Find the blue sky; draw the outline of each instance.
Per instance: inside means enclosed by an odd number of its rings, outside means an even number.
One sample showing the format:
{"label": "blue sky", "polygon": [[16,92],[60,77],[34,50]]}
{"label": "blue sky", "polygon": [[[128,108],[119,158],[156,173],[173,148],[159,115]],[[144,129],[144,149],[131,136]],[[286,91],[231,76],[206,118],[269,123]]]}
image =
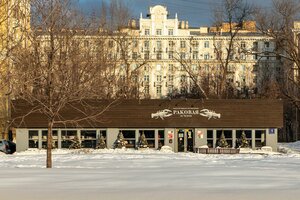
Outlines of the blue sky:
{"label": "blue sky", "polygon": [[[144,18],[149,11],[149,6],[153,6],[158,4],[166,6],[169,12],[170,19],[174,17],[177,12],[179,20],[189,21],[190,26],[198,27],[199,26],[211,25],[212,21],[213,21],[211,12],[213,5],[220,4],[222,0],[123,0],[128,6],[132,11],[133,17],[138,18],[142,11]],[[85,12],[88,12],[100,10],[100,7],[102,0],[79,0],[80,6]],[[254,3],[266,8],[270,7],[272,0],[248,0],[249,3]],[[108,2],[110,0],[104,0]]]}

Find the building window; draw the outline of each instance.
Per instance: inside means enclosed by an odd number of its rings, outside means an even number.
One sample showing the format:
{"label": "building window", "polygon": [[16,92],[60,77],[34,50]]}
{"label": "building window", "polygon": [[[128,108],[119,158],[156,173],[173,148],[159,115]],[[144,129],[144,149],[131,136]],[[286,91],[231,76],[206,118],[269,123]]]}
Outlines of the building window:
{"label": "building window", "polygon": [[149,41],[144,41],[144,46],[145,50],[149,50]]}
{"label": "building window", "polygon": [[109,48],[112,48],[114,45],[114,43],[111,39],[109,42]]}
{"label": "building window", "polygon": [[156,59],[159,60],[163,59],[162,58],[162,53],[157,53],[156,55]]}
{"label": "building window", "polygon": [[269,53],[267,51],[265,54],[264,52],[265,59],[268,60],[269,60],[270,56],[269,58]]}
{"label": "building window", "polygon": [[218,147],[218,146],[222,147],[220,142],[221,136],[224,135],[225,137],[225,139],[229,147],[233,147],[233,141],[232,134],[232,130],[217,130],[217,138],[216,147]]}
{"label": "building window", "polygon": [[186,87],[181,87],[180,90],[181,95],[182,94],[186,94],[187,92],[187,91]]}
{"label": "building window", "polygon": [[145,29],[145,35],[150,35],[150,29]]}
{"label": "building window", "polygon": [[168,81],[172,82],[174,78],[174,75],[168,75]]}
{"label": "building window", "polygon": [[185,48],[186,46],[186,41],[180,41],[180,48]]}
{"label": "building window", "polygon": [[84,42],[84,47],[87,48],[89,47],[89,42],[90,41],[86,40]]}
{"label": "building window", "polygon": [[246,43],[245,42],[241,42],[241,48],[244,49],[246,48]]}
{"label": "building window", "polygon": [[148,65],[144,65],[144,71],[149,71],[149,66]]}
{"label": "building window", "polygon": [[243,53],[240,54],[240,59],[242,60],[246,60],[246,55]]}
{"label": "building window", "polygon": [[137,57],[137,52],[133,52],[132,55],[132,59],[135,59],[133,60],[137,59],[138,55]]}
{"label": "building window", "polygon": [[214,144],[213,146],[213,130],[207,130],[207,145],[209,148],[213,148]]}
{"label": "building window", "polygon": [[209,72],[209,65],[205,65],[204,67],[206,72]]}
{"label": "building window", "polygon": [[186,82],[186,75],[181,75],[180,82],[182,83]]}
{"label": "building window", "polygon": [[162,80],[162,76],[161,75],[157,75],[157,82],[161,82]]}
{"label": "building window", "polygon": [[61,146],[63,148],[70,148],[70,147],[73,143],[74,139],[75,141],[77,136],[77,131],[75,130],[63,130],[62,132],[61,130],[61,135],[62,139]]}
{"label": "building window", "polygon": [[233,65],[228,65],[228,70],[226,71],[230,72],[234,72],[234,69]]}
{"label": "building window", "polygon": [[258,58],[258,54],[254,54],[253,57],[254,60],[257,60]]}
{"label": "building window", "polygon": [[136,147],[135,140],[136,142],[135,134],[135,130],[122,130],[120,131],[123,135],[125,140],[127,141],[126,148],[134,148]]}
{"label": "building window", "polygon": [[252,131],[250,130],[236,130],[236,147],[240,147],[242,144],[242,135],[244,135],[247,142],[250,148],[251,148],[252,144]]}
{"label": "building window", "polygon": [[258,51],[258,42],[253,42],[253,51]]}
{"label": "building window", "polygon": [[204,60],[209,60],[210,56],[208,52],[207,54],[204,55]]}
{"label": "building window", "polygon": [[168,94],[172,94],[173,92],[173,85],[168,85]]}
{"label": "building window", "polygon": [[266,134],[265,130],[255,130],[255,147],[258,148],[256,147],[261,147],[266,145]]}
{"label": "building window", "polygon": [[199,46],[199,42],[197,41],[192,41],[192,44],[193,48],[198,48]]}
{"label": "building window", "polygon": [[241,65],[241,70],[244,74],[246,70],[246,66],[245,65]]}
{"label": "building window", "polygon": [[147,60],[150,58],[150,53],[149,52],[145,52],[144,55],[144,59]]}
{"label": "building window", "polygon": [[164,130],[158,130],[158,146],[159,150],[163,145],[164,147]]}
{"label": "building window", "polygon": [[[58,148],[58,132],[55,130],[53,130],[52,135],[52,141],[53,139],[52,144],[53,148]],[[42,133],[42,148],[46,149],[47,147],[47,136],[48,132],[47,130],[43,130]]]}
{"label": "building window", "polygon": [[168,31],[168,35],[172,36],[173,34],[173,29],[169,29]]}
{"label": "building window", "polygon": [[29,148],[38,148],[38,142],[39,144],[38,140],[39,142],[38,131],[36,130],[29,130]]}
{"label": "building window", "polygon": [[194,51],[193,54],[192,58],[193,56],[193,59],[198,59],[198,51]]}
{"label": "building window", "polygon": [[265,48],[269,48],[270,47],[270,43],[268,42],[264,42],[264,44]]}
{"label": "building window", "polygon": [[180,54],[180,58],[183,59],[185,59],[185,54],[186,56],[185,52],[181,52]]}
{"label": "building window", "polygon": [[157,50],[161,51],[162,47],[162,42],[161,41],[157,41],[156,44]]}
{"label": "building window", "polygon": [[168,42],[169,46],[170,47],[174,47],[175,43],[174,41],[170,41]]}
{"label": "building window", "polygon": [[168,57],[170,58],[168,59],[173,59],[173,51],[169,51]]}
{"label": "building window", "polygon": [[133,47],[138,47],[138,42],[135,38],[132,43]]}
{"label": "building window", "polygon": [[139,130],[139,136],[141,137],[142,134],[144,134],[148,144],[147,147],[151,148],[155,148],[155,131],[153,130]]}
{"label": "building window", "polygon": [[149,93],[149,85],[145,85],[144,90],[144,92],[147,96]]}
{"label": "building window", "polygon": [[149,82],[149,75],[144,75],[144,80],[145,82]]}
{"label": "building window", "polygon": [[157,29],[156,31],[156,35],[162,35],[162,29]]}
{"label": "building window", "polygon": [[82,148],[96,148],[97,139],[97,135],[96,130],[81,130],[81,144]]}
{"label": "building window", "polygon": [[196,65],[192,65],[192,70],[194,71],[198,71],[198,66]]}
{"label": "building window", "polygon": [[168,66],[168,70],[171,71],[175,70],[174,69],[174,65],[173,64],[169,64]]}
{"label": "building window", "polygon": [[209,41],[205,41],[204,44],[204,48],[209,48]]}
{"label": "building window", "polygon": [[157,96],[161,96],[162,92],[161,88],[163,87],[160,85],[156,87],[156,90]]}

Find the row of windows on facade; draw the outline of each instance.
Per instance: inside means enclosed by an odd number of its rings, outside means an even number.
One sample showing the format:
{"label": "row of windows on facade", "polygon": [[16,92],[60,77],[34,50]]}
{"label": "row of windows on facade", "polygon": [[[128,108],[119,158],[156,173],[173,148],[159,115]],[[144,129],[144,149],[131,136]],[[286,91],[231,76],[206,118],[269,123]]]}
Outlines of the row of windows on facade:
{"label": "row of windows on facade", "polygon": [[[59,139],[61,144],[61,148],[69,148],[73,143],[77,136],[79,140],[82,148],[96,148],[98,141],[98,139],[102,136],[104,140],[105,144],[107,144],[107,130],[100,130],[100,134],[95,130],[82,130],[78,132],[75,130],[62,130],[59,135],[57,130],[54,130],[52,136],[53,134],[53,147],[58,148]],[[47,131],[43,129],[39,137],[39,130],[29,130],[28,132],[29,140],[28,138],[29,148],[39,148],[39,140],[41,143],[41,148],[47,148]],[[155,140],[158,140],[158,148],[164,145],[164,130],[158,130],[158,136],[159,137],[155,138],[155,130],[138,130],[139,136],[143,133],[147,140],[149,148],[155,148]],[[124,139],[129,143],[125,146],[128,148],[136,148],[135,143],[138,138],[136,138],[136,134],[134,130],[119,130],[122,132]],[[41,142],[40,140],[41,137]]]}
{"label": "row of windows on facade", "polygon": [[[174,30],[172,29],[168,29],[168,34],[169,36],[173,36],[174,34]],[[144,35],[150,35],[150,29],[144,29]],[[156,29],[156,35],[162,35],[162,29]]]}
{"label": "row of windows on facade", "polygon": [[[149,40],[145,40],[143,45],[145,50],[149,50],[150,48],[150,42]],[[156,48],[159,50],[161,50],[163,46],[162,43],[163,45],[162,41],[156,41]],[[180,48],[186,48],[188,42],[183,40],[181,40],[180,43]],[[197,41],[190,41],[193,48],[198,48],[199,46],[199,42]],[[138,40],[133,39],[132,42],[132,46],[134,47],[138,47],[139,43]],[[168,45],[170,48],[174,48],[176,44],[174,41],[168,41]],[[210,48],[210,41],[204,41],[203,46],[205,48]],[[252,47],[253,50],[257,50],[258,48],[258,42],[253,42]],[[247,45],[246,46],[246,42],[242,41],[241,43],[240,41],[240,48],[245,49]],[[215,46],[213,44],[212,47],[222,47],[221,42],[221,41],[217,41]],[[110,48],[114,47],[114,41],[112,40],[110,40],[108,44],[108,45]],[[264,48],[269,48],[270,46],[270,42],[264,42]],[[87,41],[85,41],[85,47],[87,47],[89,46],[89,42]]]}
{"label": "row of windows on facade", "polygon": [[[160,85],[163,81],[164,78],[167,82],[166,83],[166,87],[169,84],[173,84],[173,82],[175,78],[175,76],[173,75],[164,76],[160,75],[156,75],[156,82],[154,82],[154,87],[156,83]],[[180,83],[187,83],[188,77],[187,75],[180,75]],[[150,80],[150,76],[148,75],[144,75],[144,82],[148,84],[149,84]],[[246,77],[245,73],[243,73],[240,75],[241,79],[245,81],[245,75]]]}
{"label": "row of windows on facade", "polygon": [[[150,52],[144,52],[143,55],[143,59],[147,60],[152,59],[160,60],[165,59],[174,59],[178,58],[183,59],[189,59],[196,60],[200,59],[207,60],[211,60],[215,59],[219,60],[220,59],[217,53],[214,56],[209,53],[201,54],[197,51],[192,52],[191,54],[187,54],[186,52],[180,52],[179,54],[175,52],[171,51],[169,51],[167,55],[163,54],[162,52],[158,52],[153,54],[150,54]],[[229,55],[229,60],[246,60],[250,58],[253,60],[263,59],[264,60],[268,60],[272,57],[267,53],[262,54],[264,55],[254,54],[250,54],[250,55],[243,53],[237,54],[233,54],[233,53]],[[140,58],[140,54],[136,52],[132,52],[132,56],[131,59],[136,60]],[[112,53],[111,53],[107,55],[109,59],[113,59],[114,57]],[[115,57],[116,59],[116,54]]]}
{"label": "row of windows on facade", "polygon": [[[188,83],[187,79],[188,77],[184,75],[182,75],[180,80],[180,84],[176,87],[181,94],[186,94],[190,92],[190,87],[194,84],[191,82]],[[227,82],[235,85],[236,88],[241,88],[243,91],[243,89],[246,85],[246,77],[245,75],[241,75],[239,80],[237,80],[234,84],[234,79],[229,77],[227,78]],[[158,81],[160,82],[154,82],[153,84],[153,88],[155,88],[157,97],[162,95],[162,89],[164,85],[162,81]],[[167,89],[167,94],[173,94],[174,88],[175,88],[174,85],[173,81],[167,81],[169,82],[165,82],[165,86]],[[150,93],[150,83],[146,81],[141,83],[141,87],[143,87],[143,93],[147,95],[151,94]],[[218,81],[216,82],[212,82],[215,83],[211,86],[215,88]],[[175,77],[173,77],[169,79],[173,79]],[[255,80],[255,76],[253,80],[254,82]],[[161,78],[162,77],[158,78],[160,80]]]}
{"label": "row of windows on facade", "polygon": [[[202,66],[203,65],[199,65],[193,64],[189,66],[192,71],[200,71],[202,70],[207,72],[214,71],[219,71],[221,70],[221,66],[219,65],[210,65],[206,64]],[[229,72],[233,72],[236,70],[240,71],[241,72],[246,72],[246,65],[243,64],[239,65],[234,65],[230,64],[229,66],[228,64],[227,71]],[[176,66],[173,64],[168,64],[167,68],[168,72],[174,72],[178,70],[181,71],[185,71],[187,70],[185,65]],[[155,71],[163,71],[163,67],[161,64],[157,64],[155,68]],[[145,72],[149,72],[151,67],[148,65],[144,65],[143,69]],[[133,69],[137,69],[138,67],[138,65],[137,64],[133,64],[132,67]],[[258,65],[256,64],[252,66],[252,70],[258,68]],[[272,66],[267,63],[265,63],[264,67],[267,67]],[[126,65],[121,65],[121,69],[123,69],[125,66]]]}
{"label": "row of windows on facade", "polygon": [[[188,86],[182,86],[179,88],[179,92],[182,94],[185,94],[189,92],[189,90]],[[156,94],[157,96],[161,96],[162,94],[162,86],[160,85],[158,85],[154,88],[156,88]],[[167,94],[173,94],[174,90],[174,86],[172,85],[168,85],[167,88]],[[150,89],[149,85],[145,85],[143,90],[144,94],[149,95],[150,93]]]}

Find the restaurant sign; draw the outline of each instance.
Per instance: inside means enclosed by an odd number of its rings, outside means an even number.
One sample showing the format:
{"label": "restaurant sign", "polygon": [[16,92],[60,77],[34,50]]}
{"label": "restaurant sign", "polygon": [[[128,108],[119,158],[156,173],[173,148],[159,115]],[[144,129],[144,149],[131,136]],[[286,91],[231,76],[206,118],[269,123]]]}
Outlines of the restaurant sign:
{"label": "restaurant sign", "polygon": [[172,110],[168,109],[160,110],[155,113],[153,113],[151,114],[151,118],[159,119],[159,118],[163,120],[166,118],[173,116],[173,115],[176,116],[176,115],[182,117],[191,117],[199,115],[208,118],[208,120],[213,119],[217,119],[221,117],[221,114],[216,112],[212,110],[206,109],[192,108],[173,108]]}

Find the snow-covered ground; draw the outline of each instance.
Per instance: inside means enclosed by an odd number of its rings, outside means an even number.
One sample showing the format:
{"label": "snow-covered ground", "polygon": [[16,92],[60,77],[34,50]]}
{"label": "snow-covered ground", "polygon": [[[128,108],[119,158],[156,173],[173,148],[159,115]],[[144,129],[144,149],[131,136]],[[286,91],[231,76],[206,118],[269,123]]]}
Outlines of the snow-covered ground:
{"label": "snow-covered ground", "polygon": [[300,142],[292,144],[280,144],[281,148],[287,150],[285,154],[249,154],[227,155],[207,155],[188,153],[163,152],[151,150],[140,151],[130,150],[53,150],[53,169],[45,169],[45,151],[31,150],[11,155],[0,154],[0,199],[45,200],[86,200],[143,199],[147,200],[157,199],[170,200],[185,199],[236,200],[260,199],[291,200],[298,200],[300,195],[300,154],[297,150],[300,146]]}

